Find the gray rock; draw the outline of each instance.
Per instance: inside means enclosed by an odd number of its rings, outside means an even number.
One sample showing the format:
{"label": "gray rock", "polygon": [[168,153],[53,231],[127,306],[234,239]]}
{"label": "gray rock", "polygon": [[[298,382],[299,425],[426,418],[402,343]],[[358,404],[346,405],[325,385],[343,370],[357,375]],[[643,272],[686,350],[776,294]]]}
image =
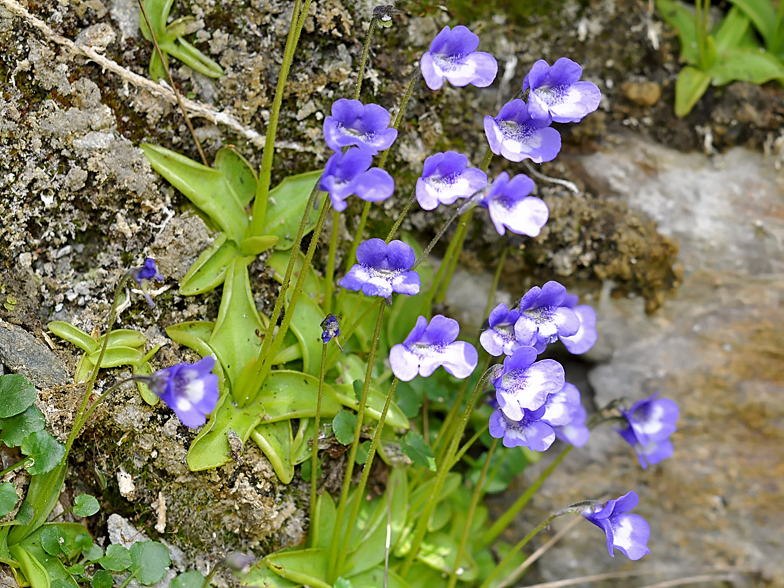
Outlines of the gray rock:
{"label": "gray rock", "polygon": [[65,384],[69,379],[68,371],[62,362],[44,343],[39,341],[25,330],[4,321],[0,320],[0,363],[8,367],[11,372],[22,374],[40,389]]}

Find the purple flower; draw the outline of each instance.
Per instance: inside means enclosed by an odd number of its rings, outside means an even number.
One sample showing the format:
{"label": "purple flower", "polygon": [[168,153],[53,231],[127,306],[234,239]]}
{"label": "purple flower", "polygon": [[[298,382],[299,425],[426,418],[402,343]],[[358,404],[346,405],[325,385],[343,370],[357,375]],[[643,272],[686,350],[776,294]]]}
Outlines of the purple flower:
{"label": "purple flower", "polygon": [[657,398],[658,392],[649,398],[641,400],[633,404],[629,411],[620,410],[626,421],[626,426],[621,429],[616,429],[623,438],[634,448],[641,466],[644,469],[671,456],[674,448],[668,438],[676,429],[676,422],[679,416],[679,410],[677,405],[673,400],[662,398]]}
{"label": "purple flower", "polygon": [[414,328],[402,344],[395,344],[390,351],[389,360],[394,375],[402,381],[410,381],[418,374],[427,378],[440,366],[453,376],[462,379],[467,378],[474,370],[478,361],[477,350],[467,342],[456,341],[459,331],[459,324],[453,319],[436,314],[428,324],[426,317],[420,316]]}
{"label": "purple flower", "polygon": [[580,326],[577,332],[571,336],[558,336],[571,354],[581,354],[586,352],[592,348],[596,341],[598,336],[596,328],[596,314],[592,307],[585,305],[577,305],[578,297],[574,295],[567,294],[564,299],[563,305],[572,309],[577,316],[580,322]]}
{"label": "purple flower", "polygon": [[331,340],[339,336],[340,334],[339,322],[341,318],[332,314],[328,314],[319,325],[322,329],[322,334],[321,336],[323,344],[327,344]]}
{"label": "purple flower", "polygon": [[553,160],[559,152],[561,147],[561,140],[559,132],[550,127],[551,119],[533,119],[529,114],[527,105],[521,99],[514,99],[503,106],[497,117],[486,116],[484,120],[485,132],[492,152],[514,162],[519,162],[530,158],[535,164]]}
{"label": "purple flower", "polygon": [[581,66],[567,58],[559,58],[552,67],[544,60],[537,61],[523,81],[522,91],[529,90],[529,114],[534,119],[550,119],[558,123],[578,122],[588,114],[597,109],[601,99],[601,93],[597,86],[590,82],[579,82],[582,72]]}
{"label": "purple flower", "polygon": [[534,287],[526,293],[520,302],[519,309],[521,316],[515,325],[515,333],[518,340],[522,345],[531,345],[540,353],[546,348],[547,344],[553,342],[559,337],[575,336],[580,327],[580,320],[575,312],[564,303],[566,292],[565,287],[558,282],[549,281],[542,288]]}
{"label": "purple flower", "polygon": [[409,271],[417,259],[412,248],[401,241],[395,240],[387,244],[382,239],[374,238],[360,244],[356,252],[358,264],[354,265],[345,277],[338,282],[340,286],[349,290],[360,291],[369,296],[389,297],[393,292],[409,295],[414,295],[420,292],[420,277],[415,271]]}
{"label": "purple flower", "polygon": [[359,100],[340,99],[332,104],[332,115],[325,118],[323,129],[327,145],[334,151],[340,151],[343,147],[356,145],[374,155],[389,148],[397,136],[397,130],[389,127],[390,115],[384,108],[376,104],[363,105]]}
{"label": "purple flower", "polygon": [[417,180],[416,189],[416,197],[421,207],[426,210],[434,210],[439,203],[447,205],[453,204],[458,198],[468,198],[487,185],[487,175],[477,168],[468,168],[468,158],[464,155],[450,151],[443,153],[436,153],[425,160],[422,176]]}
{"label": "purple flower", "polygon": [[539,198],[528,196],[534,187],[534,182],[527,176],[523,174],[517,174],[510,182],[508,172],[502,172],[495,180],[487,194],[483,196],[477,201],[478,205],[488,209],[492,221],[499,235],[505,235],[505,228],[509,228],[514,233],[527,235],[533,237],[538,236],[549,216],[549,210],[546,204]]}
{"label": "purple flower", "polygon": [[437,90],[441,88],[445,77],[454,86],[461,87],[471,84],[478,87],[486,87],[493,83],[496,76],[498,67],[495,58],[488,53],[475,51],[479,43],[479,37],[461,24],[452,29],[448,25],[433,39],[429,50],[421,57],[421,70],[427,86],[432,90]]}
{"label": "purple flower", "polygon": [[218,386],[218,377],[211,373],[216,361],[211,357],[206,357],[194,364],[182,363],[156,372],[147,380],[149,388],[159,396],[175,413],[183,424],[189,427],[196,427],[202,425],[206,422],[206,416],[214,411],[219,397]]}
{"label": "purple flower", "polygon": [[151,307],[155,306],[153,301],[149,294],[149,282],[152,280],[162,281],[164,279],[157,270],[154,259],[148,257],[146,258],[143,266],[131,270],[131,275],[138,284],[143,295],[146,300]]}
{"label": "purple flower", "polygon": [[489,422],[489,434],[495,438],[503,438],[503,445],[508,448],[520,446],[524,446],[534,451],[546,451],[552,444],[556,437],[553,428],[547,423],[540,419],[545,410],[544,405],[535,411],[524,410],[522,418],[518,420],[513,420],[506,416],[502,410],[496,410],[491,416]]}
{"label": "purple flower", "polygon": [[571,422],[578,408],[581,407],[580,393],[576,386],[569,383],[564,383],[563,387],[559,391],[549,395],[544,406],[545,411],[541,419],[554,427],[559,426],[565,426]]}
{"label": "purple flower", "polygon": [[334,209],[340,211],[347,207],[346,200],[352,194],[365,201],[374,202],[382,201],[390,197],[394,191],[394,181],[388,172],[377,168],[369,169],[372,162],[373,157],[368,151],[357,148],[351,148],[346,153],[336,152],[329,159],[320,180],[320,189],[329,193]]}
{"label": "purple flower", "polygon": [[585,423],[587,415],[584,407],[580,404],[576,409],[570,422],[563,426],[558,426],[554,427],[557,438],[577,447],[581,447],[585,445],[589,437],[590,432]]}
{"label": "purple flower", "polygon": [[506,304],[501,303],[491,313],[488,320],[489,324],[489,328],[480,335],[480,342],[482,346],[489,354],[497,357],[503,354],[508,355],[512,355],[521,345],[517,340],[514,331],[514,326],[520,315],[519,311],[515,310],[509,310]]}
{"label": "purple flower", "polygon": [[617,548],[631,560],[638,560],[651,551],[647,547],[650,531],[648,524],[641,516],[627,513],[638,505],[639,499],[636,492],[632,491],[616,499],[604,503],[593,505],[580,512],[582,516],[605,532],[609,554],[614,557],[613,548]]}
{"label": "purple flower", "polygon": [[496,398],[500,408],[508,418],[515,422],[524,419],[524,410],[536,411],[544,406],[549,395],[557,392],[564,387],[564,369],[557,361],[549,359],[535,362],[537,353],[534,348],[525,346],[518,349],[504,360],[502,374],[492,383],[496,389]]}

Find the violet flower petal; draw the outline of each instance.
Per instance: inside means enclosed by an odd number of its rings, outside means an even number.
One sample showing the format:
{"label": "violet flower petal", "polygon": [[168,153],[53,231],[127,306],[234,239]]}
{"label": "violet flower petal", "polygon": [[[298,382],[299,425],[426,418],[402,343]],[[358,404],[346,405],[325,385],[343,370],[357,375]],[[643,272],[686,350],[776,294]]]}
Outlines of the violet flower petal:
{"label": "violet flower petal", "polygon": [[561,138],[559,132],[549,126],[551,121],[546,119],[532,119],[529,115],[527,106],[521,99],[515,99],[503,106],[497,117],[486,116],[484,120],[485,133],[492,152],[514,162],[520,162],[526,159],[531,159],[535,164],[553,160],[559,152],[561,147]]}

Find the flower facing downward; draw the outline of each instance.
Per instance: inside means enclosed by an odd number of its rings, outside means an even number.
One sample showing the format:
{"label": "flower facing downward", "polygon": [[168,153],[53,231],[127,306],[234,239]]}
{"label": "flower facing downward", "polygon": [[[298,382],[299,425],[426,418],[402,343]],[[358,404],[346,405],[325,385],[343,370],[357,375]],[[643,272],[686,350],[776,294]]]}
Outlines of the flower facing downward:
{"label": "flower facing downward", "polygon": [[491,151],[497,155],[501,155],[512,162],[520,162],[526,159],[531,159],[535,164],[553,160],[559,152],[561,147],[561,138],[559,132],[550,127],[551,119],[535,119],[530,116],[527,104],[518,98],[509,102],[503,106],[497,117],[486,116],[484,120],[484,127]]}
{"label": "flower facing downward", "polygon": [[528,196],[534,187],[534,183],[527,175],[519,174],[510,180],[507,172],[502,172],[493,183],[488,192],[477,201],[477,205],[488,209],[492,221],[499,235],[504,235],[506,228],[517,234],[523,234],[533,237],[538,236],[542,228],[549,218],[549,210],[546,204],[539,198]]}
{"label": "flower facing downward", "polygon": [[574,311],[565,304],[566,290],[564,286],[557,282],[551,281],[544,284],[542,288],[534,287],[525,294],[520,302],[519,309],[521,316],[515,325],[515,333],[520,344],[533,346],[540,354],[548,344],[556,341],[558,337],[565,337],[574,336],[580,329],[580,320]]}
{"label": "flower facing downward", "polygon": [[559,58],[552,67],[544,60],[537,61],[523,81],[523,91],[529,90],[529,114],[535,119],[545,119],[552,117],[553,121],[561,123],[578,122],[588,114],[597,109],[601,99],[601,93],[597,86],[590,82],[579,82],[582,72],[581,66],[567,58]]}
{"label": "flower facing downward", "polygon": [[479,37],[461,24],[452,29],[448,25],[433,39],[429,50],[421,57],[421,70],[427,86],[432,90],[439,90],[442,86],[445,78],[454,86],[461,87],[471,84],[478,87],[487,87],[494,81],[498,68],[495,58],[488,53],[475,51],[479,43]]}
{"label": "flower facing downward", "polygon": [[152,280],[163,281],[163,277],[158,271],[154,259],[148,257],[146,258],[143,266],[131,270],[131,275],[139,286],[143,295],[151,307],[155,306],[149,294],[149,282]]}
{"label": "flower facing downward", "polygon": [[354,265],[345,277],[338,282],[340,286],[349,290],[360,291],[369,296],[389,297],[393,292],[409,295],[419,294],[420,288],[420,278],[416,271],[409,271],[416,261],[416,256],[412,248],[401,241],[395,240],[387,244],[382,239],[374,238],[360,244],[356,252],[358,264]]}
{"label": "flower facing downward", "polygon": [[459,333],[459,324],[453,319],[436,314],[428,324],[426,317],[420,316],[414,328],[403,343],[394,345],[390,351],[389,360],[394,376],[405,382],[412,380],[418,374],[424,377],[430,376],[440,365],[450,374],[461,379],[467,378],[474,370],[478,361],[477,350],[469,343],[455,340]]}
{"label": "flower facing downward", "polygon": [[641,516],[627,513],[638,505],[639,499],[636,492],[632,491],[620,497],[602,504],[596,504],[581,511],[581,515],[589,521],[603,530],[606,535],[608,551],[613,558],[614,556],[613,548],[617,548],[631,560],[638,560],[651,551],[646,547],[650,532],[648,524]]}
{"label": "flower facing downward", "polygon": [[323,320],[320,324],[322,330],[322,334],[321,336],[323,344],[327,344],[331,340],[339,336],[340,332],[339,322],[342,317],[334,315],[330,313]]}
{"label": "flower facing downward", "polygon": [[202,425],[206,422],[206,416],[214,411],[219,397],[217,375],[211,373],[216,361],[211,357],[206,357],[194,364],[183,363],[158,371],[148,378],[148,387],[154,392],[173,410],[183,424],[189,427],[196,427]]}
{"label": "flower facing downward", "polygon": [[662,398],[657,398],[658,392],[649,398],[641,400],[632,405],[629,411],[621,411],[623,416],[626,420],[626,427],[615,430],[634,448],[641,466],[644,469],[671,456],[673,452],[673,446],[668,437],[676,430],[676,424],[679,414],[678,405],[673,400]]}
{"label": "flower facing downward", "polygon": [[487,175],[478,168],[468,168],[468,158],[464,155],[450,151],[438,153],[426,158],[422,176],[417,180],[416,191],[416,197],[421,207],[426,210],[434,210],[439,203],[447,205],[453,204],[458,198],[468,198],[487,185]]}
{"label": "flower facing downward", "polygon": [[320,189],[329,193],[334,209],[340,211],[344,210],[347,206],[346,199],[353,194],[363,200],[370,202],[376,202],[385,200],[391,196],[394,191],[394,181],[388,172],[377,168],[369,169],[372,162],[372,155],[367,151],[357,148],[351,148],[346,153],[336,152],[329,159],[320,180]]}
{"label": "flower facing downward", "polygon": [[497,357],[503,354],[510,355],[521,346],[517,340],[514,331],[514,326],[520,315],[517,310],[509,310],[506,304],[501,303],[490,314],[488,320],[489,328],[480,335],[480,342],[482,346],[489,354]]}
{"label": "flower facing downward", "polygon": [[363,105],[359,100],[340,99],[332,104],[332,115],[325,118],[323,129],[327,145],[334,151],[340,151],[343,147],[355,145],[374,155],[389,148],[398,135],[397,130],[389,127],[390,115],[384,108],[376,104]]}

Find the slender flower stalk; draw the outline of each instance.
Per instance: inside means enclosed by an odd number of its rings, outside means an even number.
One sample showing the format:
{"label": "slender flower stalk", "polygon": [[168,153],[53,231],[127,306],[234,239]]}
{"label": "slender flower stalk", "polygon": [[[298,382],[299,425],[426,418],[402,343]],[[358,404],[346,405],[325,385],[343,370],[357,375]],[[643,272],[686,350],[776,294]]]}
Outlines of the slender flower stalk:
{"label": "slender flower stalk", "polygon": [[396,376],[391,385],[384,404],[363,468],[359,484],[355,491],[357,498],[354,500],[346,528],[346,534],[343,540],[339,554],[337,569],[339,570],[343,568],[348,553],[350,549],[349,541],[357,518],[373,462],[380,440],[381,435],[392,399],[399,380]]}
{"label": "slender flower stalk", "polygon": [[378,18],[374,11],[365,39],[358,72],[358,75],[353,98],[356,100],[360,100],[360,93],[370,47],[371,40],[377,24]]}
{"label": "slender flower stalk", "polygon": [[325,313],[331,312],[332,294],[334,286],[334,272],[336,259],[336,255],[339,242],[339,228],[341,211],[335,210],[333,212],[329,251],[327,264],[324,281],[325,286],[323,303],[322,306]]}
{"label": "slender flower stalk", "polygon": [[484,483],[491,461],[492,456],[497,446],[497,439],[494,439],[487,453],[487,456],[474,489],[465,524],[460,540],[453,570],[451,571],[447,588],[454,588],[457,581],[458,569],[462,560],[473,520],[479,500],[483,494],[482,490]]}
{"label": "slender flower stalk", "polygon": [[[354,438],[349,453],[340,497],[336,513],[336,521],[342,521],[345,514],[345,510],[349,492],[353,469],[359,444],[366,406],[368,393],[372,377],[372,370],[379,339],[386,304],[379,304],[379,310],[367,363],[367,369],[360,401],[357,410],[357,419],[354,434]],[[342,556],[345,562],[345,554],[341,555],[338,550],[341,541],[339,524],[334,530],[330,546],[327,577],[330,584],[334,583],[339,573],[338,558]],[[351,528],[346,528],[346,534],[351,535]]]}
{"label": "slender flower stalk", "polygon": [[[311,4],[311,0],[299,0],[295,0],[293,12],[280,72],[278,79],[269,122],[267,126],[260,173],[258,180],[255,200],[253,205],[250,232],[251,236],[260,236],[264,225],[269,191],[274,153],[274,146],[285,87],[300,34]],[[305,211],[306,216],[310,210],[309,206]]]}

